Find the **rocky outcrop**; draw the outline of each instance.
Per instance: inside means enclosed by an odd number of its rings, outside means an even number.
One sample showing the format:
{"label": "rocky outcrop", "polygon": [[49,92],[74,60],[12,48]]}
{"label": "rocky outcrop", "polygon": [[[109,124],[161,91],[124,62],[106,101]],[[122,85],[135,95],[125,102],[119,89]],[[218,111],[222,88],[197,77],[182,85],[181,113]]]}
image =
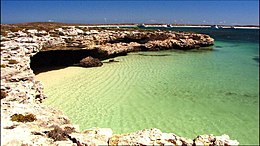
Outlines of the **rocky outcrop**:
{"label": "rocky outcrop", "polygon": [[[42,51],[47,50],[53,50],[70,49],[81,48],[85,49],[100,48],[103,50],[108,51],[108,54],[112,54],[116,51],[119,51],[148,50],[177,49],[181,49],[185,50],[190,49],[197,49],[201,47],[213,45],[215,40],[204,34],[200,34],[180,32],[164,31],[143,31],[133,30],[129,31],[109,30],[94,30],[84,31],[80,29],[71,27],[73,28],[62,29],[61,27],[50,32],[49,37],[48,43],[44,43],[45,47],[43,47]],[[52,40],[57,40],[56,43],[59,47],[55,46],[51,46],[48,44],[53,44]],[[108,49],[107,50],[108,46],[114,49]],[[13,33],[12,36],[16,36]]]}
{"label": "rocky outcrop", "polygon": [[[1,36],[1,145],[81,145],[112,145],[116,144],[121,145],[149,145],[154,144],[162,145],[166,144],[173,145],[207,145],[211,144],[228,145],[239,145],[237,141],[231,140],[225,135],[221,136],[205,135],[199,136],[192,140],[186,139],[171,133],[163,133],[157,129],[148,129],[128,134],[113,134],[111,129],[107,128],[94,128],[88,129],[82,132],[79,131],[79,126],[71,124],[70,120],[58,110],[40,104],[46,96],[43,93],[43,87],[40,82],[35,80],[35,76],[30,65],[30,58],[40,51],[75,49],[89,49],[98,48],[96,53],[105,54],[104,58],[118,54],[124,54],[131,51],[146,50],[151,50],[172,49],[176,47],[192,49],[201,46],[213,45],[213,39],[206,35],[166,32],[149,32],[127,31],[122,32],[102,30],[104,31],[85,31],[73,28],[68,29],[59,29],[47,31],[29,30],[14,32],[10,32],[5,36]],[[101,65],[100,61],[90,57],[85,56],[81,63],[86,66],[97,66]]]}
{"label": "rocky outcrop", "polygon": [[30,57],[38,52],[40,48],[39,44],[34,42],[28,43],[18,43],[13,40],[9,41],[1,42],[1,91],[4,92],[8,96],[5,96],[4,101],[16,101],[20,103],[30,103],[39,102],[46,97],[42,94],[43,90],[43,86],[40,82],[35,80],[35,76],[33,72],[30,68]]}
{"label": "rocky outcrop", "polygon": [[99,59],[91,57],[90,55],[89,57],[87,57],[83,59],[80,61],[79,66],[86,67],[98,67],[103,65],[103,64]]}
{"label": "rocky outcrop", "polygon": [[[113,30],[83,30],[73,27],[69,27],[65,28],[59,28],[47,31],[41,30],[39,31],[35,29],[15,32],[8,32],[6,36],[1,37],[5,44],[14,42],[23,46],[25,53],[30,54],[35,53],[35,50],[29,48],[32,47],[38,47],[40,52],[54,51],[49,53],[50,57],[44,58],[45,62],[34,59],[35,58],[43,58],[43,56],[39,54],[30,56],[33,67],[43,65],[61,65],[66,66],[76,64],[85,57],[90,56],[101,60],[120,55],[125,55],[129,52],[136,51],[152,51],[170,49],[180,49],[185,50],[196,49],[200,49],[206,46],[214,45],[214,40],[207,35],[201,34],[166,31],[147,31],[131,30],[127,31]],[[9,59],[10,64],[14,64],[18,61],[13,58]],[[65,51],[69,51],[62,53],[56,51]],[[69,56],[67,55],[71,53],[74,55]],[[89,51],[89,55],[85,53]]]}
{"label": "rocky outcrop", "polygon": [[229,136],[225,135],[220,136],[208,135],[200,135],[198,136],[194,139],[187,139],[183,137],[177,136],[176,134],[172,133],[164,133],[159,130],[159,129],[154,128],[152,129],[148,129],[140,130],[140,131],[128,134],[114,135],[109,139],[109,145],[183,145],[188,146],[215,145],[238,145],[238,142],[235,140],[230,140]]}

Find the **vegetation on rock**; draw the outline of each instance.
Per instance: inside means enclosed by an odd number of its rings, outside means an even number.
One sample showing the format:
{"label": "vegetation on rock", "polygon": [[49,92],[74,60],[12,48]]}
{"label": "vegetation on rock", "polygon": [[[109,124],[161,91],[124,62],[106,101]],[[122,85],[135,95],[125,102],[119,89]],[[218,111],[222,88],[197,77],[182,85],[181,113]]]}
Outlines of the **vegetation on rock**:
{"label": "vegetation on rock", "polygon": [[62,141],[67,139],[70,133],[75,132],[75,129],[74,129],[70,127],[65,127],[64,130],[58,126],[54,126],[54,129],[48,132],[47,136],[50,138],[54,139],[54,141]]}
{"label": "vegetation on rock", "polygon": [[15,114],[11,116],[11,120],[13,121],[22,122],[32,122],[36,120],[37,120],[35,115],[33,114],[21,115],[23,114]]}

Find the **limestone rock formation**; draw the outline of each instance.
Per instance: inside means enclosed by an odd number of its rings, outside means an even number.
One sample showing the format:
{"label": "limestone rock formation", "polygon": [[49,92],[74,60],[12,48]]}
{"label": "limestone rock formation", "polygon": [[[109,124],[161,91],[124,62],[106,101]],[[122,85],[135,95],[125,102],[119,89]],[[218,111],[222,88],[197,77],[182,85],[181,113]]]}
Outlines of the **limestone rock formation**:
{"label": "limestone rock formation", "polygon": [[209,135],[201,135],[197,136],[194,140],[190,139],[187,139],[183,137],[177,136],[176,134],[172,133],[164,133],[159,130],[159,129],[154,128],[152,129],[148,129],[140,130],[140,131],[128,134],[121,134],[113,135],[109,140],[109,145],[184,145],[191,146],[212,145],[239,145],[238,141],[234,140],[230,140],[228,136],[226,135],[219,136]]}
{"label": "limestone rock formation", "polygon": [[91,57],[92,56],[87,56],[89,57],[84,58],[80,61],[79,65],[83,67],[98,67],[103,65],[103,64],[99,59]]}
{"label": "limestone rock formation", "polygon": [[70,138],[75,140],[77,144],[82,145],[108,145],[108,142],[109,140],[112,136],[112,130],[109,128],[90,128],[92,129],[88,129],[81,133],[73,133],[69,135],[70,137]]}

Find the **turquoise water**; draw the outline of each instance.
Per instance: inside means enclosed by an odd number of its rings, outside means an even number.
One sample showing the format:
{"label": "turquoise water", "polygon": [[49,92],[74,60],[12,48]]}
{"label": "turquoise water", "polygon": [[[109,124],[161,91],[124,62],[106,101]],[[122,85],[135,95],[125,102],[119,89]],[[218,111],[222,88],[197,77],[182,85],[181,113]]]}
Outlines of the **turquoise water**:
{"label": "turquoise water", "polygon": [[45,93],[49,96],[43,103],[61,109],[65,114],[69,116],[74,124],[79,124],[82,130],[93,127],[108,127],[112,128],[114,133],[125,133],[132,132],[146,128],[151,128],[155,127],[160,129],[164,132],[173,132],[184,137],[193,138],[200,134],[212,134],[216,135],[227,134],[233,139],[237,139],[242,144],[259,144],[259,63],[252,58],[258,56],[259,44],[254,41],[249,41],[233,40],[225,41],[221,40],[215,40],[213,51],[199,52],[168,51],[152,52],[140,52],[130,53],[129,55],[115,58],[119,62],[109,63],[104,63],[103,67],[95,68],[90,68],[70,67],[38,74],[37,78],[42,81],[45,87]]}

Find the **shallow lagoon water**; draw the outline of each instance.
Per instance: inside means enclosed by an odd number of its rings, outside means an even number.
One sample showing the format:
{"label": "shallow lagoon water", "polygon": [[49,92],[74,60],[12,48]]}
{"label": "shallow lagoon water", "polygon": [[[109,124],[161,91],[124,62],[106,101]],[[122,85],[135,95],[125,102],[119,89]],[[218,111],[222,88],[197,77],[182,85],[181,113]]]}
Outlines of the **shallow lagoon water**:
{"label": "shallow lagoon water", "polygon": [[233,139],[237,139],[242,144],[259,144],[259,63],[252,58],[258,56],[258,43],[231,41],[221,41],[215,40],[214,51],[194,52],[173,51],[147,52],[140,52],[130,53],[126,56],[118,57],[114,59],[120,62],[106,63],[101,67],[95,68],[69,67],[62,69],[40,73],[35,77],[43,83],[45,88],[44,92],[48,97],[43,103],[59,108],[71,119],[74,124],[79,124],[82,130],[93,127],[107,127],[112,128],[114,133],[123,133],[134,132],[146,128],[158,128],[164,132],[173,132],[178,135],[193,138],[200,134],[212,134],[216,135],[227,134]]}

